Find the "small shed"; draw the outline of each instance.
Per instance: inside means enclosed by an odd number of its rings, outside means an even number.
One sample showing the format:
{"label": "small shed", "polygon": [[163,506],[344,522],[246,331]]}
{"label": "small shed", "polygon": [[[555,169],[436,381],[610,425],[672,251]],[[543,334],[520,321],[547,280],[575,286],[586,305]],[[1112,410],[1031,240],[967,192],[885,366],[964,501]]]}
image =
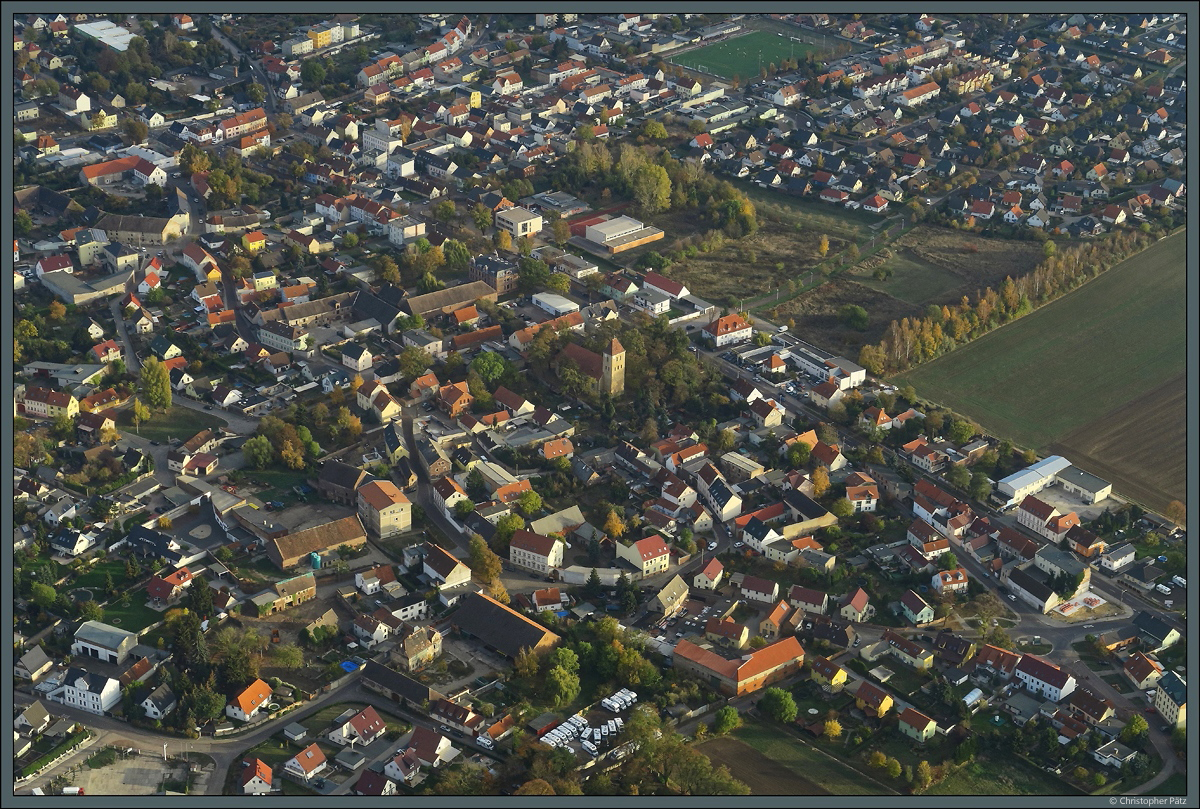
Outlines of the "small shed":
{"label": "small shed", "polygon": [[308,736],[308,731],[306,727],[298,722],[294,722],[284,728],[283,733],[288,740],[298,743],[302,742]]}

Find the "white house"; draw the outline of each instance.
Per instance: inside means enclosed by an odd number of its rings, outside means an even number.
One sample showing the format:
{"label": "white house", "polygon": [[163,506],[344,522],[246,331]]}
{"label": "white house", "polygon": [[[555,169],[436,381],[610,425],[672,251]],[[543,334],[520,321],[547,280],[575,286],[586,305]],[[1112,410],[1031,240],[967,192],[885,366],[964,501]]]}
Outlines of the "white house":
{"label": "white house", "polygon": [[933,588],[940,594],[951,593],[958,594],[967,593],[969,578],[965,569],[957,568],[952,570],[940,571],[933,576],[932,583]]}
{"label": "white house", "polygon": [[710,590],[714,589],[719,585],[724,573],[724,569],[722,563],[714,557],[697,573],[693,580],[693,585],[695,589],[706,589]]}
{"label": "white house", "polygon": [[47,695],[50,700],[98,715],[105,714],[118,704],[122,697],[120,683],[113,678],[91,673],[75,667],[70,667],[64,675],[60,685]]}
{"label": "white house", "polygon": [[350,343],[345,346],[342,351],[342,364],[353,371],[360,372],[364,371],[370,368],[373,362],[373,358],[370,351],[366,346],[355,343]]}
{"label": "white house", "polygon": [[257,716],[267,704],[272,694],[272,690],[269,684],[260,679],[256,680],[232,698],[226,706],[226,716],[245,722]]}
{"label": "white house", "polygon": [[327,758],[316,742],[314,742],[284,764],[284,771],[306,782],[316,776],[328,767]]}
{"label": "white house", "polygon": [[368,745],[383,734],[387,727],[373,706],[368,706],[346,720],[336,724],[329,734],[329,739],[340,746]]}
{"label": "white house", "polygon": [[515,531],[510,542],[510,560],[513,564],[544,575],[563,565],[564,543],[556,538],[542,535],[523,529]]}
{"label": "white house", "polygon": [[616,547],[617,557],[628,562],[644,576],[648,576],[667,571],[669,564],[670,554],[667,546],[660,536],[655,535],[627,545],[618,541]]}
{"label": "white house", "polygon": [[140,704],[144,711],[147,718],[154,720],[159,720],[171,713],[176,708],[177,702],[175,694],[166,683],[160,685],[145,698]]}
{"label": "white house", "polygon": [[1057,703],[1075,690],[1076,682],[1072,675],[1055,665],[1033,655],[1025,654],[1015,669],[1016,677],[1028,691],[1044,696],[1047,700]]}

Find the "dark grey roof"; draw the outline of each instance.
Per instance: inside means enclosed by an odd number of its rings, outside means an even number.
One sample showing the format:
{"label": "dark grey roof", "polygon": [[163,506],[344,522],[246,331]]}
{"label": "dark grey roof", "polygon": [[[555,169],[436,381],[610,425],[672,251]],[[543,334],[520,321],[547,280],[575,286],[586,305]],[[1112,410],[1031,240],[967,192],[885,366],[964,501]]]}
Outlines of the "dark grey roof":
{"label": "dark grey roof", "polygon": [[1009,580],[1026,592],[1043,602],[1048,601],[1053,594],[1053,589],[1032,576],[1024,570],[1014,568],[1009,575]]}
{"label": "dark grey roof", "polygon": [[551,632],[476,592],[465,598],[451,619],[453,624],[462,631],[484,641],[488,646],[514,660],[523,648],[535,648]]}
{"label": "dark grey roof", "polygon": [[1148,636],[1159,642],[1163,641],[1173,629],[1167,622],[1160,617],[1147,611],[1140,611],[1134,616],[1133,625],[1140,634]]}
{"label": "dark grey roof", "polygon": [[388,667],[373,661],[368,661],[362,670],[364,680],[384,690],[397,694],[401,698],[417,704],[427,701],[432,702],[443,697],[440,693]]}
{"label": "dark grey roof", "polygon": [[784,493],[784,502],[806,519],[818,519],[824,516],[827,512],[820,504],[799,490],[790,490]]}
{"label": "dark grey roof", "polygon": [[348,489],[354,489],[364,475],[363,470],[340,461],[333,460],[325,463],[320,472],[318,478],[320,482]]}

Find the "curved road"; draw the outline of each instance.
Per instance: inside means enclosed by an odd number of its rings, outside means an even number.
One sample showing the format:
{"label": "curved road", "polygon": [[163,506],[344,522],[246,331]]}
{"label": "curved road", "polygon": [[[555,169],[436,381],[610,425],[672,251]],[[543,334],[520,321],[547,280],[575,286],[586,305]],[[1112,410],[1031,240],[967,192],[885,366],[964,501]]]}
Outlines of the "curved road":
{"label": "curved road", "polygon": [[[97,744],[137,748],[149,754],[161,754],[164,743],[172,750],[182,751],[185,744],[188,752],[208,755],[216,765],[207,785],[206,794],[221,795],[227,770],[241,753],[267,739],[285,725],[308,717],[328,704],[351,699],[394,711],[395,707],[378,695],[363,688],[356,677],[307,704],[302,708],[270,721],[249,732],[219,738],[207,736],[190,740],[141,730],[118,720],[81,711],[56,702],[47,704],[53,713],[79,721],[98,734],[88,746],[33,780],[21,785],[21,791],[46,784],[58,773],[86,757]],[[15,703],[23,708],[34,700],[23,692],[16,692]]]}

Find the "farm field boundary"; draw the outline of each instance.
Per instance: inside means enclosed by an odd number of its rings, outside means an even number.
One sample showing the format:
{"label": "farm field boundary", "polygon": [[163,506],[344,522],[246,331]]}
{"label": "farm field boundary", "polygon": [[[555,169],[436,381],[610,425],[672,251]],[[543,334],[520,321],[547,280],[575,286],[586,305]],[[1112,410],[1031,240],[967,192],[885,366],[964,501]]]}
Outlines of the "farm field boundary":
{"label": "farm field boundary", "polygon": [[[1133,406],[1183,374],[1186,356],[1186,231],[1180,231],[1111,269],[1067,295],[944,356],[896,377],[913,385],[922,396],[971,417],[991,433],[1043,451],[1060,445],[1084,450],[1084,455],[1105,453],[1113,473],[1147,492],[1159,489],[1160,480],[1146,478],[1146,466],[1125,456],[1145,453],[1166,468],[1183,461],[1183,401],[1176,401],[1160,413],[1178,422],[1150,421],[1145,410]],[[1091,434],[1089,427],[1109,433],[1113,413],[1127,420],[1138,419],[1154,428],[1112,434],[1111,438]]]}

